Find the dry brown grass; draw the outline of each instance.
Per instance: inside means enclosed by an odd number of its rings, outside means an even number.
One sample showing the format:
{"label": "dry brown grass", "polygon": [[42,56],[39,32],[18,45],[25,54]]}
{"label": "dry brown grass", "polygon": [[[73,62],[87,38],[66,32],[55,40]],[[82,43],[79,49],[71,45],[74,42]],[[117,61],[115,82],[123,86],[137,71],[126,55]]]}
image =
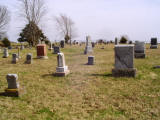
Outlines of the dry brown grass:
{"label": "dry brown grass", "polygon": [[[0,97],[0,120],[62,120],[97,120],[116,119],[121,120],[126,119],[135,120],[139,119],[142,120],[153,119],[158,120],[160,117],[160,69],[151,69],[155,65],[160,65],[160,58],[159,49],[154,50],[148,49],[146,50],[147,55],[147,59],[135,59],[135,66],[137,69],[137,74],[136,78],[115,78],[111,76],[111,71],[114,65],[114,56],[113,45],[104,45],[105,49],[99,49],[103,46],[99,45],[94,48],[94,55],[97,63],[93,66],[89,66],[85,65],[87,62],[87,55],[83,55],[84,46],[68,46],[64,49],[61,50],[65,53],[66,63],[68,65],[71,72],[67,77],[56,77],[52,75],[55,71],[57,63],[56,56],[49,51],[48,52],[49,60],[42,60],[34,59],[34,63],[31,65],[24,64],[25,58],[26,53],[33,53],[34,57],[36,57],[36,53],[35,49],[27,49],[23,50],[21,54],[22,58],[17,65],[11,64],[11,54],[9,58],[0,58],[0,90],[2,93],[7,86],[6,75],[9,73],[14,73],[18,74],[20,83],[21,86],[25,87],[27,93],[20,98]],[[16,52],[16,50],[11,50],[9,54]]]}

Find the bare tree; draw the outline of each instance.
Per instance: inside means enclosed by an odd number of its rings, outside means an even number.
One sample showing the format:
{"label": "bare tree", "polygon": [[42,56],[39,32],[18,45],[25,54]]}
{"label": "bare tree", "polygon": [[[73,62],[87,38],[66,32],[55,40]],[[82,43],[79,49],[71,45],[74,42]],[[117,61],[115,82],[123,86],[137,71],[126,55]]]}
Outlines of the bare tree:
{"label": "bare tree", "polygon": [[3,34],[7,31],[5,31],[8,24],[10,20],[10,17],[8,9],[4,6],[0,6],[0,34]]}
{"label": "bare tree", "polygon": [[[21,6],[19,10],[20,10],[20,15],[27,21],[27,25],[29,25],[28,28],[29,26],[30,38],[29,36],[31,42],[36,43],[32,45],[34,46],[38,43],[37,40],[38,42],[37,38],[41,38],[38,36],[40,35],[35,33],[38,33],[39,27],[38,26],[39,24],[42,20],[42,19],[46,13],[46,10],[44,0],[17,0],[20,2],[20,6]],[[33,27],[33,25],[36,26],[36,27]],[[36,29],[37,27],[38,27],[38,29]],[[26,34],[28,33],[24,33]],[[26,36],[28,35],[24,35]]]}
{"label": "bare tree", "polygon": [[67,42],[68,44],[69,40],[71,45],[71,40],[75,37],[77,36],[75,28],[75,23],[70,19],[72,18],[70,18],[64,14],[60,14],[57,18],[56,16],[55,19],[57,26],[57,30],[59,31],[60,35],[62,35],[65,40],[66,44]]}
{"label": "bare tree", "polygon": [[44,16],[46,12],[45,3],[44,5],[44,0],[17,0],[21,3],[20,14],[20,15],[26,19],[28,23],[33,22],[38,25],[40,21],[41,21]]}

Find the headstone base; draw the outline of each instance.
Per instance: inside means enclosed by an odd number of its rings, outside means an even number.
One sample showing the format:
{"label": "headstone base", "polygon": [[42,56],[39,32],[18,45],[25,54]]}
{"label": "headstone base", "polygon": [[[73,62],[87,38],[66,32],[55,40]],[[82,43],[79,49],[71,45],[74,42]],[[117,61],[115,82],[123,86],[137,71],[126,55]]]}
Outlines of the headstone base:
{"label": "headstone base", "polygon": [[145,58],[145,53],[135,53],[134,56],[135,54],[135,58]]}
{"label": "headstone base", "polygon": [[5,89],[5,93],[4,94],[5,96],[14,97],[19,97],[22,93],[23,92],[19,89]]}
{"label": "headstone base", "polygon": [[55,76],[64,77],[62,76],[66,76],[71,72],[68,70],[64,72],[57,72],[56,71]]}
{"label": "headstone base", "polygon": [[10,63],[15,64],[19,61],[18,60],[16,57],[16,61],[13,61]]}
{"label": "headstone base", "polygon": [[48,50],[53,50],[53,48],[49,48]]}
{"label": "headstone base", "polygon": [[131,68],[127,69],[112,69],[112,75],[115,77],[135,77],[136,75],[136,69],[134,68]]}
{"label": "headstone base", "polygon": [[157,49],[158,47],[158,45],[152,45],[151,44],[150,49]]}
{"label": "headstone base", "polygon": [[64,76],[65,76],[69,74],[71,72],[68,70],[68,66],[64,66],[66,67],[57,67],[56,70],[55,76],[61,76],[59,77]]}
{"label": "headstone base", "polygon": [[37,59],[48,59],[48,56],[37,56]]}
{"label": "headstone base", "polygon": [[31,59],[30,61],[25,61],[25,64],[32,64],[32,63]]}

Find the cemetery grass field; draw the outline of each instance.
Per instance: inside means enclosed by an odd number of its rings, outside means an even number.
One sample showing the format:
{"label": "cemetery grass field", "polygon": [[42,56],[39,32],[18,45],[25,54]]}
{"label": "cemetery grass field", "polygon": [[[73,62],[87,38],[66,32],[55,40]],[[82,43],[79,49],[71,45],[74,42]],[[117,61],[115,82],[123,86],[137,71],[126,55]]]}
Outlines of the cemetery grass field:
{"label": "cemetery grass field", "polygon": [[[26,93],[19,98],[15,98],[0,96],[0,120],[106,120],[110,119],[117,120],[156,120],[160,119],[160,69],[153,69],[153,66],[160,65],[160,48],[156,49],[149,49],[149,45],[147,45],[146,54],[146,59],[135,59],[135,68],[137,68],[137,74],[135,78],[116,78],[112,77],[112,68],[114,68],[114,45],[99,45],[94,48],[95,64],[94,66],[84,65],[87,63],[88,55],[83,54],[85,46],[72,45],[72,47],[68,46],[61,50],[65,56],[66,62],[71,72],[67,77],[56,77],[52,75],[56,72],[57,60],[57,55],[48,50],[48,60],[42,60],[36,59],[36,48],[21,50],[21,58],[17,64],[11,64],[11,54],[18,51],[14,49],[9,51],[10,55],[9,58],[2,58],[2,50],[0,53],[0,92],[4,92],[4,90],[7,86],[6,75],[9,73],[13,73],[18,74],[20,86],[24,87]],[[27,53],[33,53],[33,65],[24,64]],[[100,48],[104,46],[104,50]]]}

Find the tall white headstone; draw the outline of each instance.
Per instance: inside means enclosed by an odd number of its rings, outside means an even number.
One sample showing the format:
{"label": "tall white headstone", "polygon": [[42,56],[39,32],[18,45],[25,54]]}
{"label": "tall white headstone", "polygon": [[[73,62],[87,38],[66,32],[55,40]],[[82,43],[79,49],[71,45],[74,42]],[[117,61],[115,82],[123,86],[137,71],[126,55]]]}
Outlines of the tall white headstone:
{"label": "tall white headstone", "polygon": [[56,74],[54,75],[59,76],[67,76],[65,75],[69,74],[68,66],[65,65],[65,58],[63,53],[58,53],[57,60],[57,65],[58,65],[56,69]]}

